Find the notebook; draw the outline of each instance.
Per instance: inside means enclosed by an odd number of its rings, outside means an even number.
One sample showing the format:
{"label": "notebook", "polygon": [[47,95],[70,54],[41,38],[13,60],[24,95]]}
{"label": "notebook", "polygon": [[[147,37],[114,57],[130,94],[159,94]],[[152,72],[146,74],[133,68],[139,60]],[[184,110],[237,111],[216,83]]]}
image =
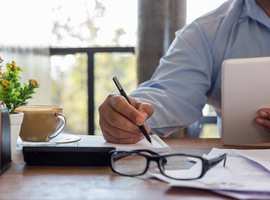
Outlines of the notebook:
{"label": "notebook", "polygon": [[54,141],[38,143],[21,142],[19,146],[23,149],[24,160],[28,165],[65,166],[110,166],[110,159],[109,152],[114,149],[121,150],[141,149],[144,148],[152,150],[158,153],[166,153],[171,150],[169,146],[160,138],[156,135],[151,135],[152,143],[151,145],[145,138],[136,144],[117,144],[106,142],[103,136],[85,135],[73,135],[61,133]]}
{"label": "notebook", "polygon": [[257,115],[259,109],[264,108],[270,108],[270,57],[259,57],[255,58],[232,59],[226,60],[222,63],[222,133],[221,138],[223,143],[227,145],[253,144],[270,142],[270,132],[266,131],[262,126],[256,124],[254,120]]}

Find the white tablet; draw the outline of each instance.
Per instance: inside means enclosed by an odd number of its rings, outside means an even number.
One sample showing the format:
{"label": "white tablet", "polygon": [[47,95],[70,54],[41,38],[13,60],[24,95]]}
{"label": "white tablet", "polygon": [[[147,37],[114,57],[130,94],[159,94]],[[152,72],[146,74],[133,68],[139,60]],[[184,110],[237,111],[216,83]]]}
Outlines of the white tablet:
{"label": "white tablet", "polygon": [[270,108],[270,57],[259,57],[257,58],[229,59],[224,61],[222,64],[222,131],[221,136],[223,144],[230,145],[251,144],[266,143],[270,142],[270,132],[266,131],[263,127],[255,123],[255,118],[258,114],[258,110],[262,108]]}

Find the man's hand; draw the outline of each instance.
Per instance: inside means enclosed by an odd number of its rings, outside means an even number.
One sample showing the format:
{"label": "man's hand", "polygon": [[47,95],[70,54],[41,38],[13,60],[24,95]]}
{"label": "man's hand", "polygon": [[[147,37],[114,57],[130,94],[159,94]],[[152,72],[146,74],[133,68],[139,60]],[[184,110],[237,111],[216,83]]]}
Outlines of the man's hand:
{"label": "man's hand", "polygon": [[260,125],[264,127],[266,130],[270,132],[270,109],[262,108],[264,109],[260,109],[258,112],[258,116],[255,118],[255,122]]}
{"label": "man's hand", "polygon": [[[104,137],[106,141],[114,143],[136,143],[144,138],[144,136],[140,130],[138,126],[143,125],[146,120],[153,114],[154,110],[153,106],[149,104],[144,104],[130,97],[129,99],[133,106],[131,106],[123,96],[115,94],[110,94],[99,108],[99,112],[100,118],[99,123]],[[148,133],[150,133],[150,127],[146,126],[145,127]]]}

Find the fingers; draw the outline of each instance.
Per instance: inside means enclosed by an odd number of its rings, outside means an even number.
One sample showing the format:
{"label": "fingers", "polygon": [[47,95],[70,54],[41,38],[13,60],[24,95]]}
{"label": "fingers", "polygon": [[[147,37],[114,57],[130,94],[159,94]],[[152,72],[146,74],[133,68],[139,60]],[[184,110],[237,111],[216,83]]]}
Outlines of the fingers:
{"label": "fingers", "polygon": [[107,113],[103,113],[106,115],[102,116],[101,114],[99,123],[102,131],[110,133],[113,137],[118,138],[129,138],[138,137],[140,133],[140,130],[138,126],[126,118],[121,115],[121,114],[114,112],[114,110],[111,111],[108,109]]}
{"label": "fingers", "polygon": [[258,115],[255,119],[255,122],[260,125],[264,127],[266,130],[270,132],[270,109],[260,109],[258,113]]}
{"label": "fingers", "polygon": [[154,111],[154,109],[152,105],[144,103],[144,104],[135,99],[131,99],[131,103],[133,104],[134,108],[136,108],[139,112],[142,115],[138,117],[137,117],[134,122],[138,125],[143,125],[146,120],[153,115]]}
{"label": "fingers", "polygon": [[[126,99],[122,96],[118,95],[113,95],[115,96],[111,96],[109,101],[111,108],[115,110],[116,112],[121,114],[124,118],[125,117],[134,123],[136,123],[137,118],[142,118],[141,113],[134,107],[128,103]],[[132,101],[130,97],[131,103]]]}
{"label": "fingers", "polygon": [[[116,143],[135,143],[139,141],[144,138],[144,137],[139,128],[138,125],[142,125],[153,113],[153,109],[151,105],[147,104],[145,105],[134,99],[130,97],[130,100],[133,105],[132,107],[125,98],[120,95],[109,95],[107,98],[99,108],[100,119],[99,122],[103,135],[106,141]],[[150,127],[146,127],[147,131],[150,132]]]}
{"label": "fingers", "polygon": [[136,137],[126,138],[116,137],[109,132],[105,130],[103,132],[103,136],[105,140],[112,143],[125,144],[133,144],[138,142],[144,138],[144,136],[143,135],[139,135]]}

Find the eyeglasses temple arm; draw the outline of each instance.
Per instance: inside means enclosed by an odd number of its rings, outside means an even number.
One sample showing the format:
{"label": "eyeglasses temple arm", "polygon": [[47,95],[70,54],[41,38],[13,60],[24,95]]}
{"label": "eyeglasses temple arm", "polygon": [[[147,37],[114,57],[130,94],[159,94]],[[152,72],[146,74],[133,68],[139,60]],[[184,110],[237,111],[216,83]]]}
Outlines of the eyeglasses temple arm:
{"label": "eyeglasses temple arm", "polygon": [[224,154],[223,154],[220,156],[219,157],[208,160],[208,169],[210,169],[216,165],[221,161],[224,159],[223,167],[225,167],[226,163],[226,159],[227,155],[226,153]]}

